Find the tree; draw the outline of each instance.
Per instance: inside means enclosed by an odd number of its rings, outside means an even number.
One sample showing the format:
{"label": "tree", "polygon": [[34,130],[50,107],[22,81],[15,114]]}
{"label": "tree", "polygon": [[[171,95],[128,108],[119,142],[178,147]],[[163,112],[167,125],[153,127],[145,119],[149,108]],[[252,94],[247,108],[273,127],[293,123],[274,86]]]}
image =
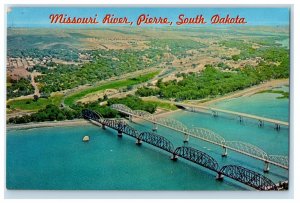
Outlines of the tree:
{"label": "tree", "polygon": [[240,59],[239,55],[233,55],[232,58],[232,60],[237,61]]}
{"label": "tree", "polygon": [[33,99],[35,102],[39,99],[38,95],[34,95],[33,98]]}
{"label": "tree", "polygon": [[156,83],[157,87],[162,87],[160,86],[164,83],[162,83],[162,79],[161,78],[157,80],[157,85]]}
{"label": "tree", "polygon": [[133,85],[129,85],[126,87],[127,91],[129,91],[133,89]]}

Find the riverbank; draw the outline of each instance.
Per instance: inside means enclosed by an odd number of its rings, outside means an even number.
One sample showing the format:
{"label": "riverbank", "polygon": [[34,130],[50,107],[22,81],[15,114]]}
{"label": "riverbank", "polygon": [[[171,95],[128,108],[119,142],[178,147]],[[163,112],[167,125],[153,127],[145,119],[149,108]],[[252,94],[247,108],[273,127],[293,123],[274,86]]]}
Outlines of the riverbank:
{"label": "riverbank", "polygon": [[[87,120],[83,119],[75,119],[73,120],[55,121],[37,122],[32,123],[16,124],[8,124],[7,126],[7,130],[22,130],[35,128],[52,127],[65,126],[69,126],[88,125],[92,123]],[[163,117],[176,112],[180,111],[180,109],[178,109],[174,111],[168,111],[159,109],[154,115],[157,117]]]}
{"label": "riverbank", "polygon": [[[278,80],[272,80],[262,84],[255,86],[239,91],[230,94],[201,103],[202,102],[193,102],[193,104],[196,104],[204,106],[208,106],[216,102],[217,102],[228,99],[240,97],[244,97],[252,95],[262,91],[289,84],[289,79],[282,79]],[[82,119],[73,119],[75,120],[56,121],[52,121],[36,123],[16,124],[8,124],[7,127],[8,130],[15,129],[29,129],[34,128],[49,127],[66,126],[70,126],[85,125],[90,124],[90,122],[86,120]],[[170,110],[160,109],[160,108],[153,114],[157,117],[164,117],[171,114],[172,114],[182,110],[180,109],[174,110]]]}
{"label": "riverbank", "polygon": [[275,80],[271,80],[259,85],[253,86],[249,88],[231,93],[224,96],[212,99],[201,103],[199,102],[193,104],[198,104],[204,106],[208,106],[216,102],[219,102],[227,99],[231,99],[233,98],[250,96],[257,93],[277,87],[285,85],[289,85],[289,79],[279,79]]}
{"label": "riverbank", "polygon": [[7,126],[7,130],[20,130],[36,128],[49,127],[67,126],[71,126],[86,125],[90,124],[90,122],[86,120],[82,119],[76,119],[72,120],[56,121],[50,121],[33,123],[17,124],[8,124]]}

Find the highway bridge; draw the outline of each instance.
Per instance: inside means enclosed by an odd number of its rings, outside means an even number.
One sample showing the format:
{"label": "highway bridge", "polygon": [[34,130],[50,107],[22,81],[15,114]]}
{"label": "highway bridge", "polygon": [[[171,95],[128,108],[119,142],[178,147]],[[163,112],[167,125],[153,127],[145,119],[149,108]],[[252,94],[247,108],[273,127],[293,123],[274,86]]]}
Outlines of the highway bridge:
{"label": "highway bridge", "polygon": [[256,120],[258,121],[258,125],[261,126],[263,126],[265,122],[269,123],[274,124],[275,128],[275,129],[280,130],[280,126],[289,126],[289,123],[287,122],[282,121],[274,119],[268,118],[263,117],[255,115],[244,113],[233,111],[226,110],[215,108],[204,106],[192,104],[176,102],[171,103],[179,107],[182,107],[187,108],[192,110],[190,111],[196,111],[194,110],[199,109],[211,112],[213,115],[214,116],[218,116],[219,113],[223,113],[235,116],[241,121],[245,118]]}

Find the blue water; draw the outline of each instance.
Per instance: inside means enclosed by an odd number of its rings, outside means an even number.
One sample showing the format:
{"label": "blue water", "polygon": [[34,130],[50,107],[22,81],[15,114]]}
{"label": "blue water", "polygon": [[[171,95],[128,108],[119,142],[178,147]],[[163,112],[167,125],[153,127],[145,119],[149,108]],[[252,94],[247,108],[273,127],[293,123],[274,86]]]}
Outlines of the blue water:
{"label": "blue water", "polygon": [[[176,162],[170,161],[170,154],[144,143],[140,146],[136,145],[134,139],[125,135],[121,138],[118,138],[115,131],[108,129],[104,130],[91,124],[83,126],[69,127],[41,128],[26,130],[8,130],[7,135],[7,188],[12,189],[90,189],[113,190],[251,190],[251,188],[225,177],[223,182],[215,180],[216,174],[202,167],[179,158]],[[262,128],[258,127],[256,122],[247,119],[242,124],[233,117],[221,116],[214,118],[209,114],[181,111],[168,116],[180,121],[188,127],[200,127],[212,130],[228,140],[240,140],[258,146],[269,154],[288,155],[289,134],[288,129],[283,127],[280,131],[274,130],[272,125],[266,125]],[[198,149],[210,155],[218,161],[220,166],[235,164],[243,166],[263,174],[263,170],[264,162],[230,151],[225,159],[222,155],[222,148],[191,138],[187,145]],[[157,133],[163,135],[173,143],[175,147],[182,146],[183,135],[160,126]],[[266,176],[275,182],[288,179],[288,171],[271,165],[270,172],[264,174]],[[131,122],[130,125],[141,131],[151,131],[152,125],[147,122]],[[283,109],[288,109],[287,103],[275,98],[275,104],[281,103]],[[82,136],[89,135],[91,140],[87,143],[82,142]],[[270,96],[263,94],[258,94],[257,96]]]}
{"label": "blue water", "polygon": [[[179,189],[188,190],[232,190],[240,188],[229,183],[220,182],[215,180],[215,174],[204,170],[192,164],[186,163],[182,161],[174,162],[170,160],[170,154],[158,150],[145,144],[138,146],[135,144],[135,140],[126,136],[119,138],[116,136],[116,132],[108,129],[104,131],[98,127],[91,125],[90,126],[43,128],[30,130],[8,131],[7,142],[7,188],[12,189],[101,189],[110,190],[114,189],[131,190],[175,190]],[[90,135],[91,139],[89,143],[83,143],[81,140],[84,135]]]}
{"label": "blue water", "polygon": [[[215,103],[211,105],[213,107],[235,111],[240,112],[252,114],[264,117],[271,118],[284,121],[289,121],[289,99],[285,98],[281,99],[276,98],[282,96],[281,94],[273,93],[259,93],[249,96],[234,98]],[[281,90],[289,93],[289,87],[285,86],[281,86],[283,87],[274,88],[274,90]]]}

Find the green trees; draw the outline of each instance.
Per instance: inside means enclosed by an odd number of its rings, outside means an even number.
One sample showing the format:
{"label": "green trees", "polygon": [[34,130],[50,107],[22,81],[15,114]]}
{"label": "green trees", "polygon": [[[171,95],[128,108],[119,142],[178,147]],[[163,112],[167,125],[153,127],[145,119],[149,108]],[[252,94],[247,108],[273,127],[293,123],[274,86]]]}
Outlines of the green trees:
{"label": "green trees", "polygon": [[138,97],[131,95],[128,96],[124,98],[114,98],[108,99],[108,106],[112,105],[113,104],[123,104],[134,110],[142,110],[146,111],[150,113],[154,113],[156,111],[157,105],[158,104],[152,104],[154,103],[144,101]]}
{"label": "green trees", "polygon": [[280,37],[272,37],[268,39],[266,38],[259,38],[255,40],[254,41],[259,44],[264,45],[262,46],[258,46],[257,48],[253,48],[253,44],[250,42],[244,42],[243,40],[227,41],[221,41],[219,44],[226,47],[231,48],[235,48],[240,50],[240,53],[231,57],[232,60],[237,61],[240,59],[242,60],[259,57],[266,61],[273,62],[282,62],[287,59],[289,59],[289,50],[284,47],[280,47],[277,43],[276,45],[276,40],[280,39]]}
{"label": "green trees", "polygon": [[[53,68],[49,68],[40,66],[36,66],[32,69],[45,74],[36,77],[37,82],[41,83],[42,87],[40,88],[40,92],[49,94],[49,93],[73,88],[82,85],[89,84],[93,84],[99,81],[107,79],[115,76],[119,76],[124,74],[138,70],[144,69],[148,67],[152,66],[158,63],[158,61],[151,58],[147,54],[151,51],[147,50],[143,51],[125,50],[93,50],[85,53],[91,55],[92,61],[88,63],[81,65],[66,65],[58,64]],[[128,89],[133,88],[129,86]]]}
{"label": "green trees", "polygon": [[240,57],[239,55],[233,55],[232,58],[232,60],[237,61],[241,58]]}
{"label": "green trees", "polygon": [[[61,47],[63,48],[58,47],[54,47],[50,49],[46,49],[30,48],[27,47],[21,48],[19,46],[15,46],[18,48],[13,48],[13,46],[8,46],[8,56],[13,57],[17,57],[24,58],[29,57],[33,58],[37,58],[41,60],[45,57],[51,58],[55,58],[67,61],[75,61],[77,62],[79,58],[78,50],[69,48],[70,47]],[[53,66],[55,64],[51,64],[51,61],[50,64],[46,64],[49,66]]]}
{"label": "green trees", "polygon": [[11,84],[7,86],[7,97],[8,99],[25,95],[33,94],[34,92],[34,88],[31,84],[29,79],[22,78],[18,80],[10,80]]}
{"label": "green trees", "polygon": [[75,118],[80,118],[81,114],[79,111],[70,110],[64,109],[60,109],[58,106],[51,104],[49,105],[48,105],[43,109],[39,110],[39,111],[30,115],[28,115],[13,117],[8,120],[8,123],[13,123],[18,124],[23,123],[34,122],[53,121],[57,120],[55,121],[67,120],[65,119],[71,120]]}
{"label": "green trees", "polygon": [[236,72],[224,72],[210,65],[206,65],[206,69],[199,73],[192,73],[184,76],[183,80],[177,82],[176,80],[165,82],[158,81],[157,85],[157,89],[150,88],[146,87],[139,88],[136,93],[139,96],[154,96],[158,95],[163,98],[174,99],[177,101],[186,100],[200,99],[211,96],[223,95],[227,93],[246,88],[260,83],[267,80],[279,78],[285,78],[289,77],[289,66],[287,60],[284,60],[278,65],[261,62],[257,67],[247,66],[243,69],[240,69]]}
{"label": "green trees", "polygon": [[191,73],[187,75],[183,75],[183,80],[178,82],[175,80],[166,82],[158,81],[156,85],[157,89],[145,87],[139,88],[135,95],[144,96],[154,96],[158,95],[163,98],[174,99],[177,101],[185,100],[200,99],[211,96],[223,95],[230,92],[243,89],[271,79],[284,78],[289,78],[289,50],[283,47],[279,47],[278,45],[270,46],[262,46],[254,49],[252,43],[246,43],[240,39],[235,41],[223,41],[218,44],[231,48],[236,48],[241,50],[240,54],[231,56],[234,61],[252,58],[256,58],[259,60],[259,64],[254,67],[249,65],[241,69],[236,69],[231,72],[223,72],[222,69],[231,69],[223,63],[216,64],[220,68],[215,68],[211,65],[205,65],[205,70],[199,73]]}
{"label": "green trees", "polygon": [[83,109],[90,109],[95,111],[99,113],[105,118],[114,118],[119,117],[119,115],[117,111],[108,107],[109,106],[100,106],[98,101],[94,102],[93,102],[86,104],[74,104],[70,107],[75,110],[75,111],[80,113]]}
{"label": "green trees", "polygon": [[39,99],[38,95],[34,95],[33,97],[33,101],[35,101],[35,102]]}
{"label": "green trees", "polygon": [[151,96],[154,95],[158,95],[160,92],[160,90],[158,89],[146,87],[141,87],[143,88],[138,88],[136,92],[136,95],[143,97]]}

